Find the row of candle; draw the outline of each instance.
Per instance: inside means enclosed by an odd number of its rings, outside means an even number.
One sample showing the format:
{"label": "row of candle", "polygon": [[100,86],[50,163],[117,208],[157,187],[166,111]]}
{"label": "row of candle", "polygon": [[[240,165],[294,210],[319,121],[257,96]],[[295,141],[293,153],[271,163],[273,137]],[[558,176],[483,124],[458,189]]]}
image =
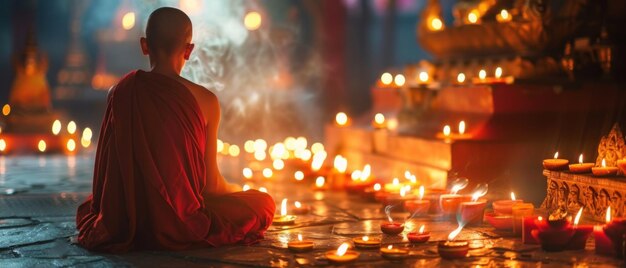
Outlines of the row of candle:
{"label": "row of candle", "polygon": [[[514,78],[511,76],[503,76],[503,68],[498,66],[494,70],[494,74],[491,78],[484,68],[479,70],[477,76],[471,79],[472,83],[477,85],[496,84],[510,84],[514,82]],[[398,74],[394,76],[387,72],[384,72],[381,76],[377,86],[381,88],[399,88],[404,86],[406,82],[405,76],[401,74]],[[416,84],[420,87],[428,87],[433,81],[428,72],[424,71],[420,71],[417,77]],[[462,85],[466,84],[467,76],[465,72],[457,72],[455,83],[458,85]]]}
{"label": "row of candle", "polygon": [[553,159],[546,159],[542,162],[545,169],[553,171],[557,171],[568,170],[573,173],[591,173],[595,176],[600,177],[608,177],[615,176],[618,172],[619,169],[621,169],[623,173],[626,173],[626,159],[617,160],[617,167],[607,166],[605,159],[602,159],[601,165],[597,167],[595,163],[587,163],[583,162],[583,157],[582,153],[579,157],[579,163],[575,164],[569,164],[569,160],[565,159],[559,159],[559,152],[556,152]]}

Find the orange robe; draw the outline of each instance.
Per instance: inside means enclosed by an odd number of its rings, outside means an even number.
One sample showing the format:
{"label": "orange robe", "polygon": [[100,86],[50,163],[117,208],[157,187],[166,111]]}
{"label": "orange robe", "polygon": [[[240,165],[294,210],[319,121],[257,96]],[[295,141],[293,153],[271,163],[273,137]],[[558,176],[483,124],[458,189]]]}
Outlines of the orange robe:
{"label": "orange robe", "polygon": [[93,182],[93,194],[77,210],[78,243],[89,250],[112,252],[124,252],[136,249],[155,249],[178,250],[207,246],[217,246],[236,243],[249,244],[257,242],[271,224],[276,206],[269,195],[253,190],[228,194],[205,200],[201,194],[205,185],[205,155],[206,132],[201,111],[195,98],[184,85],[163,75],[136,70],[125,76],[111,91],[108,98],[106,112],[101,129],[95,163]]}

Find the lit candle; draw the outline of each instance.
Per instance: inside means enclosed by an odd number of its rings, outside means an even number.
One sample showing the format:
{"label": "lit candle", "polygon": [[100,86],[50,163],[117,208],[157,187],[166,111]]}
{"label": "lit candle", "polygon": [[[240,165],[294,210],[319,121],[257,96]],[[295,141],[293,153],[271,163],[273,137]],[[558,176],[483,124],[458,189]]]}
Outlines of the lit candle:
{"label": "lit candle", "polygon": [[519,203],[523,203],[523,200],[517,200],[513,191],[509,194],[511,195],[511,199],[509,200],[499,200],[492,203],[493,209],[496,214],[507,214],[511,215],[512,213],[512,209],[513,205]]}
{"label": "lit candle", "polygon": [[485,80],[485,79],[487,75],[486,71],[483,69],[480,70],[478,75],[480,80]]}
{"label": "lit candle", "polygon": [[428,84],[429,80],[429,76],[427,72],[423,71],[422,70],[419,74],[419,85],[421,85],[423,86]]}
{"label": "lit candle", "polygon": [[607,161],[603,158],[601,163],[601,167],[594,167],[592,168],[592,172],[594,176],[603,177],[611,177],[616,175],[619,168],[615,167],[607,167],[606,162]]}
{"label": "lit candle", "polygon": [[293,225],[295,222],[296,217],[291,215],[287,215],[287,200],[286,198],[282,200],[281,204],[280,215],[275,216],[273,220],[273,224],[276,225]]}
{"label": "lit candle", "polygon": [[459,122],[458,131],[460,135],[464,135],[466,129],[466,125],[465,121],[461,121]]}
{"label": "lit candle", "polygon": [[412,243],[424,243],[428,241],[430,237],[430,232],[424,232],[425,226],[423,225],[422,224],[417,233],[416,232],[412,232],[408,234],[407,235],[408,240]]}
{"label": "lit candle", "polygon": [[592,232],[594,227],[591,225],[578,225],[582,214],[583,208],[580,208],[575,218],[574,222],[574,226],[573,228],[575,231],[574,235],[571,240],[567,245],[567,249],[576,250],[584,250],[586,245],[587,240]]}
{"label": "lit candle", "polygon": [[594,233],[593,231],[595,242],[595,250],[596,254],[614,256],[616,252],[615,251],[615,247],[612,241],[606,233],[605,228],[611,221],[611,209],[609,205],[606,212],[605,221],[606,225],[598,225],[594,226]]}
{"label": "lit candle", "polygon": [[[622,218],[612,218],[610,222],[604,226],[604,232],[612,242],[615,252],[615,256],[619,258],[623,258],[623,249],[624,235],[626,235],[626,219]],[[611,212],[607,212],[607,215],[611,215]]]}
{"label": "lit candle", "polygon": [[359,255],[359,253],[354,251],[349,250],[349,246],[351,246],[347,243],[344,243],[339,246],[337,250],[327,251],[325,254],[325,256],[330,262],[338,264],[346,263],[351,262],[357,259]]}
{"label": "lit candle", "polygon": [[268,168],[265,168],[262,170],[262,174],[265,179],[270,179],[271,177],[272,179],[273,173],[272,169]]}
{"label": "lit candle", "polygon": [[399,193],[401,188],[403,187],[398,178],[393,178],[392,182],[390,183],[386,183],[384,186],[384,188],[386,192],[395,193]]}
{"label": "lit candle", "polygon": [[496,20],[501,23],[508,22],[509,22],[512,20],[512,16],[510,14],[506,9],[502,9],[499,14],[496,15]]}
{"label": "lit candle", "polygon": [[328,183],[332,189],[343,189],[345,186],[347,181],[351,180],[351,174],[347,173],[348,160],[344,157],[340,155],[336,155],[334,159],[333,168],[332,172],[328,175]]}
{"label": "lit candle", "polygon": [[382,247],[380,248],[380,252],[384,258],[393,260],[402,259],[408,256],[408,250],[404,249],[396,248],[391,245],[386,246],[388,247]]}
{"label": "lit candle", "polygon": [[439,31],[443,29],[443,23],[441,19],[437,17],[432,17],[428,26],[431,31]]}
{"label": "lit candle", "polygon": [[563,216],[567,213],[562,213],[559,209],[549,216],[547,225],[538,225],[538,229],[531,231],[532,236],[539,241],[543,250],[548,251],[561,251],[565,249],[573,238],[575,231],[570,224],[571,217]]}
{"label": "lit candle", "polygon": [[253,178],[253,173],[252,169],[251,169],[247,167],[243,169],[242,172],[245,179],[249,179],[248,180]]}
{"label": "lit candle", "polygon": [[449,136],[450,138],[451,130],[451,129],[449,125],[445,125],[443,129],[443,133],[444,137],[448,138]]}
{"label": "lit candle", "polygon": [[491,212],[485,212],[484,216],[487,222],[493,227],[497,229],[504,230],[511,230],[513,227],[513,218],[511,214],[502,214]]}
{"label": "lit candle", "polygon": [[385,117],[382,113],[376,113],[374,117],[374,120],[372,124],[375,129],[382,129],[386,128]]}
{"label": "lit candle", "polygon": [[406,80],[405,79],[404,75],[400,74],[397,74],[394,78],[394,83],[396,87],[400,87],[404,86]]}
{"label": "lit candle", "polygon": [[478,23],[480,18],[480,14],[478,10],[476,9],[472,9],[467,15],[467,22],[470,24],[474,24]]}
{"label": "lit candle", "polygon": [[584,163],[583,160],[583,154],[580,154],[579,159],[579,163],[577,164],[570,164],[569,167],[569,171],[573,173],[589,173],[595,165],[594,163]]}
{"label": "lit candle", "polygon": [[384,222],[380,224],[381,231],[385,234],[394,236],[399,234],[403,232],[405,227],[403,223],[395,222],[393,220],[389,214],[387,215],[389,222]]}
{"label": "lit candle", "polygon": [[423,215],[428,213],[430,206],[430,200],[423,200],[425,189],[423,185],[422,184],[419,188],[418,196],[418,200],[409,200],[405,201],[404,206],[405,211],[412,213],[412,215]]}
{"label": "lit candle", "polygon": [[353,242],[356,248],[367,249],[375,248],[379,248],[381,243],[381,239],[374,237],[365,236],[361,237],[353,238]]}
{"label": "lit candle", "polygon": [[617,165],[618,167],[621,171],[623,175],[626,174],[626,158],[621,159],[617,160]]}
{"label": "lit candle", "polygon": [[294,177],[296,181],[302,181],[304,178],[304,173],[301,171],[297,171],[294,173]]}
{"label": "lit candle", "polygon": [[447,241],[442,241],[438,243],[438,252],[441,257],[447,259],[452,259],[463,258],[467,256],[469,249],[469,243],[466,241],[453,241],[456,237],[461,231],[463,227],[460,224],[459,227],[450,233]]}
{"label": "lit candle", "polygon": [[341,127],[347,126],[349,123],[349,119],[346,113],[342,112],[340,112],[336,114],[335,120],[337,125]]}
{"label": "lit candle", "polygon": [[382,74],[380,78],[380,81],[382,85],[382,87],[389,87],[393,81],[393,77],[391,73],[386,72]]}
{"label": "lit candle", "polygon": [[483,221],[484,209],[486,205],[486,199],[479,199],[487,193],[488,188],[487,184],[479,184],[472,195],[471,201],[467,202],[460,202],[460,209],[461,222],[468,224],[482,224]]}
{"label": "lit candle", "polygon": [[315,244],[311,241],[303,240],[302,235],[298,233],[298,240],[288,242],[288,249],[294,252],[306,252],[312,250]]}
{"label": "lit candle", "polygon": [[376,183],[370,188],[366,188],[364,192],[362,193],[364,198],[365,198],[372,201],[376,201],[377,199],[377,195],[380,191],[381,193],[382,186],[380,183]]}
{"label": "lit candle", "polygon": [[365,189],[375,184],[370,180],[371,174],[371,165],[367,164],[363,168],[363,170],[355,170],[351,175],[351,180],[346,186],[346,190],[350,193],[359,193],[365,191]]}
{"label": "lit candle", "polygon": [[295,201],[294,204],[293,213],[297,215],[303,215],[308,214],[310,210],[309,206],[303,206],[300,201]]}
{"label": "lit candle", "polygon": [[543,165],[545,169],[553,171],[557,171],[562,170],[567,168],[568,166],[569,161],[565,159],[560,159],[558,158],[559,154],[557,151],[554,156],[554,159],[547,159],[543,160]]}
{"label": "lit candle", "polygon": [[503,69],[501,67],[497,67],[494,72],[494,77],[498,80],[500,79],[503,73]]}
{"label": "lit candle", "polygon": [[314,189],[319,191],[323,191],[327,189],[326,185],[325,184],[325,178],[322,176],[318,176],[315,181],[315,185]]}
{"label": "lit candle", "polygon": [[465,73],[459,73],[457,76],[457,82],[458,84],[462,84],[464,83],[466,78],[464,74]]}

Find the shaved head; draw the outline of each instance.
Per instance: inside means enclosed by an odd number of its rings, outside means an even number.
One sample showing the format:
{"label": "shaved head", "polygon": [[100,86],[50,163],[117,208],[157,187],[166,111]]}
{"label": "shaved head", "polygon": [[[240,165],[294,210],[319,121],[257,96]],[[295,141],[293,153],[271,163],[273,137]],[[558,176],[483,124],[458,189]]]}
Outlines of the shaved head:
{"label": "shaved head", "polygon": [[154,52],[161,52],[170,55],[183,50],[187,44],[191,42],[192,34],[192,24],[190,18],[182,11],[178,9],[169,7],[163,7],[153,11],[149,17],[146,28],[146,39],[148,48]]}

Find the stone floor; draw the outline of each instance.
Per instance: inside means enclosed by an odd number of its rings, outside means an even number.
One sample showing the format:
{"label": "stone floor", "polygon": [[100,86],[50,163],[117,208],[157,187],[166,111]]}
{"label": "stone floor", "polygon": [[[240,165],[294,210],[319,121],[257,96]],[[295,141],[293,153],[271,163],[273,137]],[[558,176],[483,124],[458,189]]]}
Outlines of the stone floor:
{"label": "stone floor", "polygon": [[[53,267],[78,266],[99,267],[136,266],[159,267],[214,267],[266,266],[270,267],[323,266],[330,265],[323,256],[324,251],[336,249],[341,243],[361,235],[382,236],[383,243],[410,248],[410,256],[402,261],[389,261],[382,258],[377,250],[358,250],[361,254],[353,266],[365,267],[392,266],[437,267],[479,267],[483,266],[512,267],[560,267],[564,266],[587,267],[611,267],[624,265],[620,260],[595,255],[592,250],[594,241],[588,241],[587,250],[556,253],[545,253],[536,246],[522,245],[518,238],[512,238],[505,233],[498,233],[488,226],[465,228],[458,239],[480,240],[484,246],[471,252],[471,256],[462,260],[450,261],[439,258],[436,252],[436,241],[445,239],[450,231],[456,228],[457,224],[453,222],[437,222],[429,218],[412,218],[407,223],[407,229],[412,230],[424,223],[432,233],[431,242],[421,245],[408,245],[402,236],[391,237],[380,235],[379,223],[386,218],[380,205],[362,200],[358,197],[336,192],[313,192],[309,185],[283,182],[280,173],[271,181],[257,181],[253,188],[265,186],[278,203],[284,198],[311,206],[312,210],[309,215],[299,216],[295,225],[283,227],[272,226],[262,242],[253,246],[235,246],[178,252],[161,252],[151,251],[137,252],[121,255],[108,255],[91,253],[71,243],[72,237],[76,234],[74,219],[76,206],[88,195],[91,185],[92,156],[87,155],[74,157],[57,156],[37,157],[0,157],[0,267]],[[309,253],[291,253],[286,248],[286,242],[295,238],[298,234],[315,242],[315,250]],[[393,217],[397,219],[407,218],[408,214],[394,212]]]}

